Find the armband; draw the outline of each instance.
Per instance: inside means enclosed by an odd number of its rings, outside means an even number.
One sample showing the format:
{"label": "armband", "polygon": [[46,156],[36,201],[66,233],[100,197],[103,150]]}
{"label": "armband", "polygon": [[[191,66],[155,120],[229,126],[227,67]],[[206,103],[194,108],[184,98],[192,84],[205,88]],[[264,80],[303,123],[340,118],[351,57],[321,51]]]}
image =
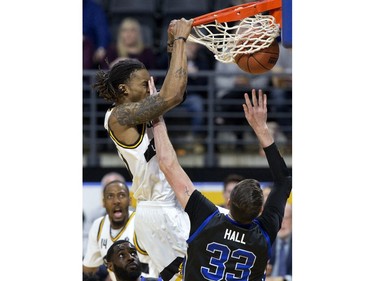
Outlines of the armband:
{"label": "armband", "polygon": [[182,39],[185,43],[187,40],[187,38],[183,37],[180,36],[180,37],[175,38],[173,41],[173,42],[177,40]]}

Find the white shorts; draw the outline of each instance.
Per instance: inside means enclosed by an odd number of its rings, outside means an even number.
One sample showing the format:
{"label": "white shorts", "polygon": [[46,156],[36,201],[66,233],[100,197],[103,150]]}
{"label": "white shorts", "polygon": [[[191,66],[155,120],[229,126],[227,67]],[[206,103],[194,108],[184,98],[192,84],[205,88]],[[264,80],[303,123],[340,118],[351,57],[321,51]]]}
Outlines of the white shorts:
{"label": "white shorts", "polygon": [[134,224],[137,243],[136,247],[139,252],[147,253],[152,260],[151,264],[160,272],[178,257],[185,258],[187,250],[187,240],[189,236],[190,228],[190,222],[187,214],[177,202],[149,201],[141,201],[137,203],[136,212],[134,219]]}

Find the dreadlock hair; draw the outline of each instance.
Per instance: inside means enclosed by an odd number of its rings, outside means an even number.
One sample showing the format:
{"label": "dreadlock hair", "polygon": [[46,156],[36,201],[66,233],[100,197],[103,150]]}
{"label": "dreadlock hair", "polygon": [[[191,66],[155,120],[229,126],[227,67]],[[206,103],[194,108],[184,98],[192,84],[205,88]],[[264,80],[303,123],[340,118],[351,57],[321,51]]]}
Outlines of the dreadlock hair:
{"label": "dreadlock hair", "polygon": [[240,182],[235,186],[230,195],[230,213],[233,218],[238,222],[244,224],[248,224],[259,215],[263,204],[263,194],[262,190],[258,181],[253,179],[245,179]]}
{"label": "dreadlock hair", "polygon": [[112,102],[117,102],[124,93],[118,89],[119,85],[128,82],[134,72],[141,69],[146,69],[145,65],[137,59],[133,59],[127,58],[116,63],[110,70],[106,72],[101,69],[96,75],[96,81],[92,88],[98,91],[100,97]]}

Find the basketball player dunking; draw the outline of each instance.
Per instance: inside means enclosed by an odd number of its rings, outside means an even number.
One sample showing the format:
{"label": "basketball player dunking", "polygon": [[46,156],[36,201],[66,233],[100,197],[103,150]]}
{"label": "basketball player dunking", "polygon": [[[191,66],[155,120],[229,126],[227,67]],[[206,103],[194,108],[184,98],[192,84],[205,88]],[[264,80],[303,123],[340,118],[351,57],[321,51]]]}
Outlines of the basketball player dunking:
{"label": "basketball player dunking", "polygon": [[156,91],[153,80],[143,64],[137,60],[131,59],[126,59],[115,64],[107,73],[102,71],[98,73],[95,87],[98,91],[100,96],[115,103],[107,112],[105,118],[105,126],[132,178],[132,187],[133,195],[137,200],[137,208],[135,218],[135,230],[136,238],[134,243],[139,253],[148,254],[152,263],[165,281],[180,278],[179,272],[181,263],[186,254],[187,247],[186,240],[188,236],[190,223],[188,217],[177,201],[173,191],[166,180],[158,165],[153,137],[153,125],[150,121],[181,103],[185,92],[187,81],[187,60],[185,50],[185,42],[191,30],[192,20],[181,19],[172,21],[168,30],[168,50],[171,54],[169,70],[159,93],[155,93]]}

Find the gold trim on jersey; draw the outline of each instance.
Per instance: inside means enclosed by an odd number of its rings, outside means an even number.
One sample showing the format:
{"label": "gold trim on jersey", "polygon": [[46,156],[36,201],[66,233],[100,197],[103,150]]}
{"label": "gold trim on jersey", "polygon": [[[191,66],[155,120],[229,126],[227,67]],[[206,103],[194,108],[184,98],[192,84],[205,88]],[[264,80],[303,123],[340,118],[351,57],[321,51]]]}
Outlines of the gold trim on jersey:
{"label": "gold trim on jersey", "polygon": [[110,235],[111,239],[113,242],[117,241],[126,229],[127,226],[133,217],[134,217],[135,213],[134,211],[130,216],[127,222],[120,232],[116,235],[117,236],[113,238],[111,234],[110,232]]}
{"label": "gold trim on jersey", "polygon": [[148,255],[147,251],[143,250],[139,245],[137,239],[136,233],[134,232],[133,238],[133,242],[135,247],[137,251],[143,255],[147,255],[148,257]]}
{"label": "gold trim on jersey", "polygon": [[99,227],[97,237],[97,243],[99,240],[102,232],[102,228],[104,224],[105,218],[107,216],[104,216],[101,221]]}
{"label": "gold trim on jersey", "polygon": [[132,174],[128,163],[124,156],[123,156],[119,150],[119,149],[116,150],[119,152],[119,156],[120,156],[126,167],[131,178],[132,181],[133,179],[133,174]]}
{"label": "gold trim on jersey", "polygon": [[134,143],[136,144],[130,145],[126,145],[121,142],[117,139],[112,131],[109,126],[109,123],[108,126],[108,131],[111,138],[116,144],[123,148],[129,149],[133,149],[139,146],[143,139],[146,129],[146,123],[143,123],[142,126],[142,131],[141,131],[139,139]]}
{"label": "gold trim on jersey", "polygon": [[183,263],[185,262],[182,262],[179,267],[178,273],[176,274],[178,274],[175,281],[181,281],[183,278],[183,272],[182,274],[183,268]]}

